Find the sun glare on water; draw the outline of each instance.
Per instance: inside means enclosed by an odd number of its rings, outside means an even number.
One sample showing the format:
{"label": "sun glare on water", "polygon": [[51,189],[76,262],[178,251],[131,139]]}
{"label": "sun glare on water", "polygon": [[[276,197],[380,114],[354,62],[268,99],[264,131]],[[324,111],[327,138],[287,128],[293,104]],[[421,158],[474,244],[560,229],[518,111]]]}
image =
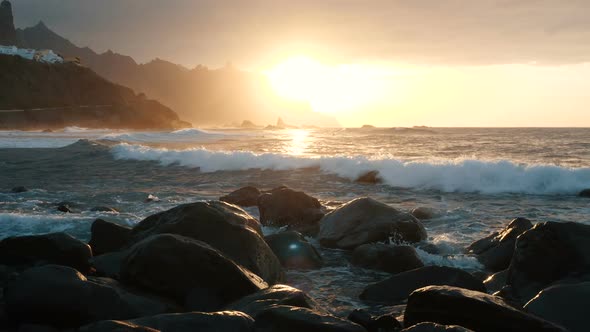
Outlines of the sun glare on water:
{"label": "sun glare on water", "polygon": [[386,87],[383,81],[387,74],[379,69],[361,65],[326,65],[312,58],[304,56],[298,56],[289,58],[265,72],[274,90],[283,98],[309,102],[314,111],[333,114],[360,108],[376,101],[386,93]]}

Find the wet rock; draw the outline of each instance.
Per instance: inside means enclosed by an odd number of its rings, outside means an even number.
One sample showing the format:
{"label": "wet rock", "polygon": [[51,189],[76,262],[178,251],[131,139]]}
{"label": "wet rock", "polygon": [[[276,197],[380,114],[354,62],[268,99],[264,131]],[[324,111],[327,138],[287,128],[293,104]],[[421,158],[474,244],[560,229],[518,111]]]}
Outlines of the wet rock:
{"label": "wet rock", "polygon": [[260,276],[266,281],[272,284],[279,282],[283,279],[283,272],[280,262],[255,227],[260,224],[243,210],[233,205],[218,201],[209,201],[181,205],[174,208],[148,217],[139,223],[132,231],[133,242],[139,241],[151,235],[166,233],[176,234],[192,238],[207,243],[241,265]]}
{"label": "wet rock", "polygon": [[415,244],[415,247],[427,253],[435,255],[440,255],[441,253],[441,249],[435,244],[423,241]]}
{"label": "wet rock", "polygon": [[363,244],[383,241],[387,241],[391,238],[398,241],[419,242],[426,239],[426,231],[420,221],[411,215],[400,211],[385,204],[369,198],[360,198],[349,202],[326,215],[320,223],[320,231],[318,237],[321,245],[330,248],[353,249]]}
{"label": "wet rock", "polygon": [[91,226],[91,239],[89,243],[93,251],[94,255],[99,255],[120,250],[122,248],[128,243],[131,238],[131,228],[116,224],[100,219],[96,219]]}
{"label": "wet rock", "polygon": [[225,307],[226,310],[243,312],[255,318],[259,313],[276,305],[285,305],[294,307],[307,308],[317,312],[325,313],[324,309],[319,306],[316,301],[309,296],[304,292],[298,289],[285,285],[275,285],[273,286],[242,298],[232,303]]}
{"label": "wet rock", "polygon": [[519,235],[532,228],[532,224],[528,219],[522,218],[516,218],[509,223],[505,228],[473,243],[467,248],[468,252],[475,254],[480,262],[489,270],[496,272],[506,269],[510,264],[514,251],[516,239]]}
{"label": "wet rock", "polygon": [[47,265],[40,267],[36,267],[26,270],[8,284],[4,290],[4,297],[6,304],[6,311],[15,322],[41,324],[62,327],[73,327],[99,320],[114,319],[127,319],[166,312],[169,308],[166,304],[133,294],[111,286],[94,282],[89,280],[76,270],[69,267],[54,265]]}
{"label": "wet rock", "polygon": [[377,171],[369,171],[359,176],[355,181],[355,182],[365,184],[378,184],[383,182],[382,178],[379,176],[379,172]]}
{"label": "wet rock", "polygon": [[58,264],[72,267],[84,273],[88,273],[90,268],[89,260],[92,256],[91,248],[86,244],[65,233],[51,233],[51,234],[28,236],[10,237],[0,241],[0,264],[25,268],[35,265],[50,264]]}
{"label": "wet rock", "polygon": [[145,203],[158,202],[160,201],[160,198],[154,195],[151,194],[150,193],[144,201]]}
{"label": "wet rock", "polygon": [[148,238],[133,246],[124,261],[121,270],[121,281],[125,284],[137,286],[162,296],[171,298],[182,304],[189,303],[192,310],[205,311],[214,311],[235,300],[268,287],[264,281],[252,272],[236,264],[230,259],[206,243],[182,236],[169,234],[160,234]]}
{"label": "wet rock", "polygon": [[18,332],[59,332],[60,330],[56,328],[49,326],[40,325],[34,324],[21,324],[18,329]]}
{"label": "wet rock", "polygon": [[302,234],[294,231],[288,231],[267,236],[265,240],[285,268],[290,269],[300,269],[300,270],[321,268],[323,264],[322,258],[314,246],[307,241]]}
{"label": "wet rock", "polygon": [[111,320],[107,320],[89,324],[82,327],[78,329],[78,332],[161,332],[158,330],[147,327],[134,324],[123,321]]}
{"label": "wet rock", "polygon": [[579,332],[588,331],[588,308],[590,308],[590,282],[575,284],[563,284],[552,286],[543,290],[535,297],[524,306],[525,311],[557,324],[566,328],[571,332]]}
{"label": "wet rock", "polygon": [[302,331],[311,332],[363,332],[367,331],[361,326],[348,320],[341,319],[331,315],[319,313],[309,309],[289,306],[277,305],[270,308],[258,314],[255,318],[255,327],[256,331],[281,332],[298,332]]}
{"label": "wet rock", "polygon": [[105,206],[96,206],[98,207],[94,207],[89,211],[94,212],[101,212],[114,213],[118,213],[120,212],[116,209],[111,207]]}
{"label": "wet rock", "polygon": [[239,189],[227,195],[221,197],[220,200],[228,203],[244,207],[257,206],[259,197],[261,193],[258,189],[252,186],[248,186]]}
{"label": "wet rock", "polygon": [[69,205],[65,204],[61,204],[57,206],[57,210],[64,213],[72,213],[72,211]]}
{"label": "wet rock", "polygon": [[586,189],[582,190],[579,194],[580,197],[590,197],[590,189]]}
{"label": "wet rock", "polygon": [[398,273],[419,268],[424,266],[423,262],[419,258],[414,248],[410,246],[402,246],[390,245],[378,243],[372,244],[365,244],[358,247],[353,251],[351,262],[354,265],[366,268],[384,271],[391,273]]}
{"label": "wet rock", "polygon": [[317,199],[308,195],[303,192],[284,187],[280,187],[260,196],[258,200],[258,205],[261,223],[266,226],[289,226],[289,228],[300,232],[307,235],[314,235],[317,233],[319,220],[324,216],[323,208]]}
{"label": "wet rock", "polygon": [[467,329],[463,327],[455,325],[443,325],[435,323],[429,322],[424,322],[412,326],[408,328],[401,330],[401,332],[471,332],[472,330]]}
{"label": "wet rock", "polygon": [[433,208],[427,207],[417,207],[411,211],[411,214],[418,219],[422,220],[426,220],[435,218],[437,216],[437,212]]}
{"label": "wet rock", "polygon": [[18,186],[13,188],[12,188],[10,192],[13,193],[22,193],[30,191],[27,188],[23,186]]}
{"label": "wet rock", "polygon": [[398,331],[402,327],[400,323],[391,315],[374,316],[364,310],[360,309],[357,309],[349,314],[348,318],[349,320],[362,326],[369,332],[389,332]]}
{"label": "wet rock", "polygon": [[[254,323],[253,319],[245,314],[240,312],[225,311],[212,313],[194,312],[169,314],[165,314],[129,320],[122,322],[103,321],[88,325],[80,328],[79,332],[93,332],[128,331],[126,326],[133,327],[129,331],[150,331],[173,332],[191,332],[195,331],[204,332],[219,332],[223,331],[242,332],[252,332]],[[119,326],[124,330],[118,330]]]}
{"label": "wet rock", "polygon": [[404,320],[405,327],[424,322],[432,322],[450,325],[457,325],[477,331],[487,332],[506,331],[555,331],[566,332],[562,328],[512,307],[501,298],[483,293],[450,286],[428,286],[415,291],[409,297]]}
{"label": "wet rock", "polygon": [[516,248],[508,272],[507,285],[511,286],[513,295],[525,303],[547,286],[562,279],[570,278],[574,280],[580,276],[587,275],[590,269],[590,226],[573,222],[565,223],[548,222],[537,224],[531,229],[519,236],[516,242]]}
{"label": "wet rock", "polygon": [[508,269],[501,271],[494,274],[485,279],[484,284],[486,288],[489,293],[495,293],[501,290],[506,284],[507,279],[508,275]]}
{"label": "wet rock", "polygon": [[130,250],[125,251],[121,251],[108,253],[93,257],[90,262],[95,272],[95,275],[101,277],[107,277],[119,280],[120,278],[120,273],[123,262]]}
{"label": "wet rock", "polygon": [[364,289],[360,296],[362,300],[387,304],[397,304],[407,299],[410,294],[417,289],[427,286],[434,285],[443,285],[454,286],[477,291],[485,292],[485,288],[481,280],[476,278],[467,272],[456,268],[433,266],[427,266],[417,269],[397,274],[383,281],[370,285]]}

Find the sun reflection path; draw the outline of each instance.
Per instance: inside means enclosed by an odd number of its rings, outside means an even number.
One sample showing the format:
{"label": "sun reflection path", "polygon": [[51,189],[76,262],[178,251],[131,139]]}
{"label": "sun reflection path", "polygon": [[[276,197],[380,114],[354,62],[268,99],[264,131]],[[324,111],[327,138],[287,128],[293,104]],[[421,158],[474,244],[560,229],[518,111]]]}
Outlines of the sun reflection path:
{"label": "sun reflection path", "polygon": [[291,155],[304,155],[311,141],[309,137],[309,131],[301,129],[291,129],[288,134],[292,138],[286,148],[286,152]]}

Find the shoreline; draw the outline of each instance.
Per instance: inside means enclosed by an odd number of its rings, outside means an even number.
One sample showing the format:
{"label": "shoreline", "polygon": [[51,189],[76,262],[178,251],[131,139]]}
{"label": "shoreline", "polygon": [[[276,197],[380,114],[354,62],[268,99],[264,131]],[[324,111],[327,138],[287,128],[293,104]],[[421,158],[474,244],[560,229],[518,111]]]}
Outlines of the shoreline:
{"label": "shoreline", "polygon": [[[239,207],[220,201],[207,201],[180,205],[164,212],[147,218],[130,229],[99,219],[93,223],[89,245],[62,233],[5,239],[0,242],[0,262],[13,276],[4,283],[6,310],[14,314],[21,304],[13,291],[25,287],[32,290],[30,301],[63,306],[69,299],[46,298],[50,290],[36,291],[36,284],[49,286],[53,281],[73,291],[77,287],[113,287],[125,302],[129,295],[152,298],[159,295],[160,314],[168,312],[186,312],[188,308],[201,308],[197,311],[217,312],[221,310],[239,309],[216,324],[230,324],[224,320],[241,316],[251,328],[268,324],[279,326],[293,320],[308,319],[309,328],[336,325],[346,330],[364,331],[377,321],[388,320],[390,329],[431,321],[425,317],[417,318],[414,313],[420,305],[412,302],[414,296],[443,296],[442,301],[477,301],[478,297],[487,297],[495,304],[470,314],[481,316],[482,322],[475,323],[452,316],[457,308],[448,303],[442,323],[453,317],[455,323],[476,329],[483,323],[507,327],[513,324],[557,331],[560,327],[507,305],[516,301],[524,306],[541,288],[530,290],[532,276],[525,266],[510,258],[514,253],[520,255],[518,241],[538,241],[534,235],[517,235],[542,232],[554,228],[562,232],[590,232],[590,225],[559,223],[539,223],[534,226],[526,219],[515,219],[501,231],[475,242],[464,250],[489,268],[482,272],[469,273],[462,269],[425,265],[416,251],[426,234],[417,236],[419,229],[397,228],[400,222],[427,226],[429,217],[422,212],[423,221],[374,200],[358,199],[326,210],[315,198],[285,187],[280,187],[266,192],[255,189],[242,189],[220,198],[225,201],[259,208],[261,219],[255,219]],[[319,248],[344,250],[338,258],[376,273],[380,281],[366,284],[354,311],[337,313],[326,307],[322,307],[302,292],[289,286],[269,286],[287,281],[297,284],[297,277],[322,271],[323,264],[330,270],[334,257]],[[193,287],[221,287],[227,275],[219,275],[221,264],[210,270],[193,258],[212,254],[231,270],[233,266],[241,266],[234,278],[244,271],[257,274],[256,278],[246,277],[244,287],[228,300],[229,292],[221,298],[203,294],[191,300],[185,297]],[[52,325],[59,328],[96,323],[102,317],[133,319],[145,315],[116,309],[112,314],[104,313],[105,307],[82,307],[83,311],[96,310],[100,315],[82,319],[50,318],[32,309],[12,317],[5,324],[32,322]],[[182,267],[165,252],[181,249],[184,272],[199,280],[196,284],[182,281],[180,294],[157,286],[181,280],[173,271]],[[348,240],[330,240],[337,232],[346,238],[346,219],[364,217],[363,228],[372,238],[366,238],[359,233]],[[174,326],[182,315],[174,318],[162,316],[142,320],[149,327]],[[514,279],[509,291],[493,273],[507,268],[524,280]],[[293,236],[283,230],[262,237],[261,226],[276,228],[282,226],[307,233],[307,237]],[[157,285],[150,280],[157,275],[132,272],[139,267],[133,264],[141,264],[142,268],[168,266],[160,274]],[[383,233],[376,238],[381,213],[397,231]],[[502,312],[511,311],[505,323],[492,322],[483,315]],[[68,277],[72,267],[86,275],[85,280]],[[289,296],[304,296],[309,299],[303,304],[293,305]],[[261,307],[252,303],[268,297],[274,300]],[[377,270],[395,266],[401,269],[391,274]],[[527,259],[544,260],[534,250]],[[256,290],[246,291],[253,280],[260,285]],[[491,257],[504,263],[488,266]],[[21,243],[30,243],[24,257]],[[270,321],[265,319],[271,312],[279,316]],[[402,242],[388,243],[393,234]],[[143,252],[150,252],[152,246],[160,249],[144,257]],[[436,246],[432,246],[418,250],[436,251]],[[281,313],[286,303],[291,314]],[[314,261],[315,267],[300,269]],[[258,260],[247,259],[245,255],[254,255]],[[45,248],[49,241],[59,245]],[[216,235],[217,226],[226,230]],[[79,248],[65,253],[62,248]],[[192,318],[204,316],[193,311]],[[262,255],[275,258],[261,260]],[[588,244],[576,243],[581,249]],[[445,285],[435,289],[431,285]],[[406,246],[416,241],[417,246]]]}

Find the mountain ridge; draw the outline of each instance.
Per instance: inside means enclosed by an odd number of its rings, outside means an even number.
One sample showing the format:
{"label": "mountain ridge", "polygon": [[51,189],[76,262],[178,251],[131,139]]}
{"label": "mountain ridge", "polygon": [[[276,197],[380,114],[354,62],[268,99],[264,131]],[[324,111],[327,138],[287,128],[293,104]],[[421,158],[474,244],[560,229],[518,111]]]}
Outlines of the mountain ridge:
{"label": "mountain ridge", "polygon": [[35,26],[16,30],[19,46],[40,49],[53,49],[63,56],[80,58],[83,65],[87,66],[103,77],[115,83],[130,87],[136,91],[144,93],[175,110],[182,118],[202,126],[211,125],[215,126],[240,123],[246,120],[258,123],[274,123],[280,117],[291,123],[302,125],[312,125],[328,127],[340,127],[335,118],[314,112],[308,103],[286,100],[276,95],[264,75],[239,70],[230,65],[217,69],[211,69],[199,65],[192,69],[157,58],[145,64],[137,63],[132,57],[116,53],[110,50],[100,54],[87,47],[79,47],[65,38],[54,32],[42,21]]}
{"label": "mountain ridge", "polygon": [[0,106],[0,128],[28,130],[37,129],[56,129],[68,126],[77,126],[93,128],[149,129],[176,129],[190,127],[189,123],[182,121],[174,111],[156,101],[148,99],[142,94],[136,94],[132,89],[110,82],[88,68],[72,63],[49,64],[10,55],[0,55]]}

